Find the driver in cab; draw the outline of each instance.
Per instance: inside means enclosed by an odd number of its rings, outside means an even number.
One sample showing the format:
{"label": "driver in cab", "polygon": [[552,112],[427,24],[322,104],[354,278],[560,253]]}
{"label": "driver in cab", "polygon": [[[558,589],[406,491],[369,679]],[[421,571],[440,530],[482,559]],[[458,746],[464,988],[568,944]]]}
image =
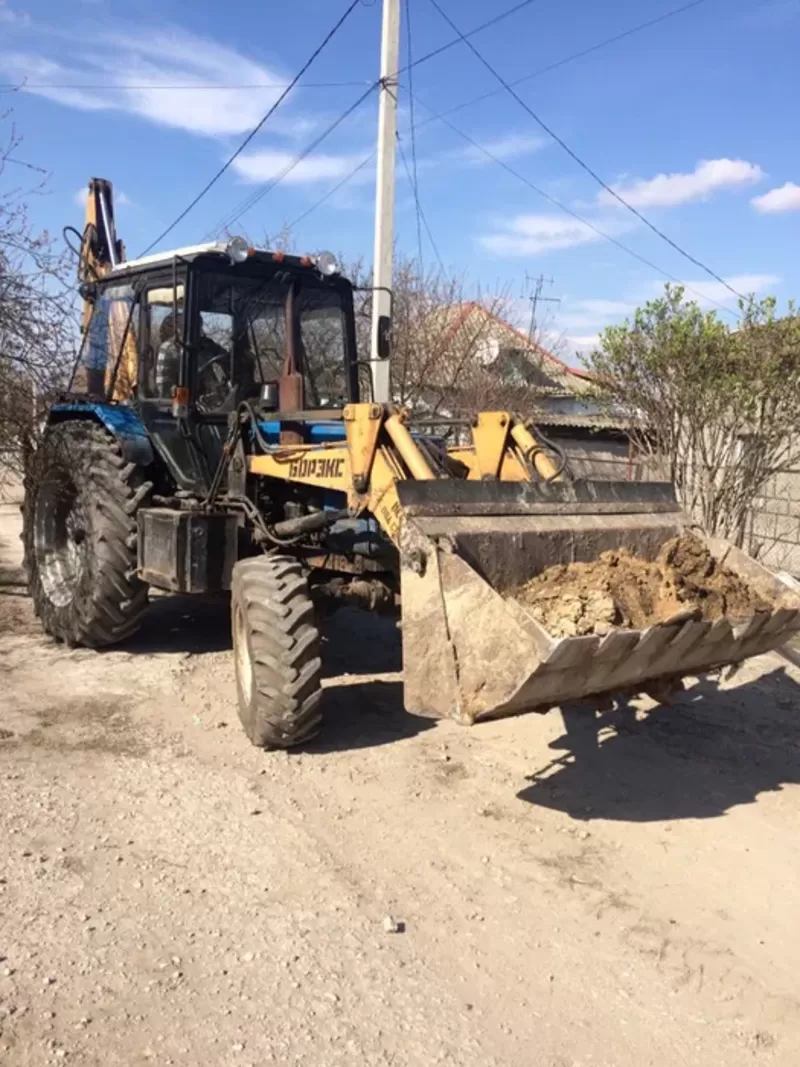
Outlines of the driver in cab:
{"label": "driver in cab", "polygon": [[[253,356],[245,338],[238,338],[234,343],[233,360],[229,350],[205,332],[202,326],[196,347],[197,385],[197,408],[207,413],[231,410],[241,400],[257,394],[258,386],[255,377]],[[171,314],[165,317],[160,330],[160,342],[156,362],[156,395],[163,399],[170,399],[179,379],[180,355],[180,339],[183,331],[183,317],[180,312],[176,317]]]}

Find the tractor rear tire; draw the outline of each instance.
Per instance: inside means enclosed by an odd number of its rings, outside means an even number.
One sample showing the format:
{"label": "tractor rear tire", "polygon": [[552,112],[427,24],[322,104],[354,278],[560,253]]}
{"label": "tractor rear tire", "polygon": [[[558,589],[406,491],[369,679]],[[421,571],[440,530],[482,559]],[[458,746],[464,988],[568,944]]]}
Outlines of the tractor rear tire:
{"label": "tractor rear tire", "polygon": [[135,464],[125,461],[118,441],[97,424],[84,420],[61,423],[49,428],[26,473],[23,537],[29,589],[35,612],[47,633],[68,644],[99,648],[118,643],[135,633],[147,608],[147,586],[137,578],[137,508],[145,502],[152,487]]}
{"label": "tractor rear tire", "polygon": [[321,722],[321,665],[319,632],[315,623],[315,610],[303,570],[298,561],[288,556],[272,555],[239,561],[234,567],[232,582],[232,630],[239,713],[246,734],[254,746],[285,749],[305,743],[317,733]]}

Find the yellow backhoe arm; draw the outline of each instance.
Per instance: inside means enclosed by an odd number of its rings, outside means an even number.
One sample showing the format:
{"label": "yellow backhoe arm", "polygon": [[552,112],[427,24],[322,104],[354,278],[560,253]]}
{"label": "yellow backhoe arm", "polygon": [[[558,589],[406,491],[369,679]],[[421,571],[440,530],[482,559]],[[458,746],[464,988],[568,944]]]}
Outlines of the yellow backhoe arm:
{"label": "yellow backhoe arm", "polygon": [[[105,179],[93,178],[89,183],[86,204],[84,226],[77,272],[79,284],[84,288],[82,331],[86,332],[92,317],[94,302],[90,296],[92,284],[107,276],[113,267],[125,260],[125,247],[116,235],[112,184]],[[114,382],[112,398],[119,401],[131,398],[136,384],[136,348],[134,332],[129,330],[125,337],[128,309],[123,301],[114,301],[106,324],[108,359],[102,377],[102,386],[106,393]],[[99,379],[86,391],[94,392],[99,390],[101,383]],[[124,351],[119,351],[125,336]],[[76,383],[76,388],[80,389],[80,383]]]}

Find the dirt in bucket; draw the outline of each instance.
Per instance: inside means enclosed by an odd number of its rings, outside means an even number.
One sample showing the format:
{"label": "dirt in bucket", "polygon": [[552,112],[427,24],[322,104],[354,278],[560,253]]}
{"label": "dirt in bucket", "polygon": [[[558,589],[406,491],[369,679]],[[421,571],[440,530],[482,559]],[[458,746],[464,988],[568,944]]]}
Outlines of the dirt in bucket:
{"label": "dirt in bucket", "polygon": [[550,567],[530,580],[514,597],[552,636],[561,637],[606,633],[613,628],[640,629],[681,616],[714,620],[724,615],[741,618],[772,607],[735,573],[717,563],[701,540],[690,534],[684,534],[665,543],[655,561],[644,561],[625,549],[607,551],[590,563],[580,562]]}

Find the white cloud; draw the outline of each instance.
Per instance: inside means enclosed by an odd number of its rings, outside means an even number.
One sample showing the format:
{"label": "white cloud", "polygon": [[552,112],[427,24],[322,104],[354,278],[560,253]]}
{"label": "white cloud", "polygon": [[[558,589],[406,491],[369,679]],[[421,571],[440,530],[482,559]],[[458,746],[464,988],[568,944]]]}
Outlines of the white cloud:
{"label": "white cloud", "polygon": [[585,315],[593,315],[597,319],[605,319],[610,317],[626,315],[635,309],[635,305],[628,301],[622,300],[592,299],[577,301],[573,306],[577,307]]}
{"label": "white cloud", "polygon": [[606,326],[632,316],[637,304],[630,299],[608,299],[598,298],[576,299],[564,297],[555,314],[555,322],[562,330],[567,349],[572,352],[586,353],[592,351],[597,345],[600,333]]}
{"label": "white cloud", "polygon": [[[481,235],[478,239],[480,244],[489,251],[499,255],[516,256],[531,256],[587,244],[603,239],[589,224],[565,215],[524,214],[505,221],[499,232]],[[629,225],[623,224],[617,219],[608,219],[597,225],[605,233],[619,233]]]}
{"label": "white cloud", "polygon": [[[91,51],[72,46],[68,63],[38,53],[0,52],[0,65],[9,80],[27,80],[30,86],[24,90],[80,110],[116,110],[134,114],[155,123],[209,136],[239,134],[251,129],[281,94],[280,84],[287,80],[281,72],[256,63],[232,48],[177,28],[152,30],[135,29],[97,35]],[[229,89],[218,87],[232,82],[261,85],[268,83],[267,88]],[[298,119],[288,122],[285,118],[271,128],[291,131]],[[80,86],[102,82],[104,88],[58,88],[67,82]],[[177,85],[191,87],[170,89],[145,88],[141,86]]]}
{"label": "white cloud", "polygon": [[[484,147],[488,153],[500,160],[509,160],[521,157],[539,150],[546,142],[542,138],[532,135],[512,132],[492,140],[484,142]],[[488,155],[474,146],[468,146],[460,154],[462,158],[476,165],[484,165],[492,162]]]}
{"label": "white cloud", "polygon": [[[130,199],[124,191],[114,190],[114,203],[115,207],[131,207],[135,206],[134,202]],[[81,208],[85,208],[88,200],[88,187],[82,187],[73,194],[73,203]]]}
{"label": "white cloud", "polygon": [[783,186],[770,190],[766,193],[751,199],[751,203],[760,214],[776,214],[795,211],[800,211],[800,186],[792,182],[787,182]]}
{"label": "white cloud", "polygon": [[559,307],[556,317],[559,324],[573,340],[582,337],[588,337],[587,345],[596,336],[598,331],[610,323],[632,315],[637,305],[629,300],[591,299],[581,299],[577,300],[565,298]]}
{"label": "white cloud", "polygon": [[[678,283],[687,288],[686,299],[695,300],[703,307],[711,307],[715,302],[735,306],[735,297],[722,283],[710,280],[691,280]],[[729,276],[724,279],[731,288],[745,296],[752,294],[757,295],[780,284],[781,279],[778,275],[766,273],[750,273]],[[648,298],[663,292],[664,281],[653,281],[648,287]]]}
{"label": "white cloud", "polygon": [[[300,161],[286,176],[283,180],[290,184],[309,184],[343,177],[352,171],[363,159],[363,155],[344,154],[340,155],[314,154]],[[292,153],[269,150],[240,155],[233,163],[233,168],[245,181],[254,183],[265,182],[281,175],[293,162],[296,157]]]}
{"label": "white cloud", "polygon": [[[654,178],[638,180],[631,183],[615,186],[615,191],[633,207],[670,207],[705,198],[716,190],[754,184],[763,179],[765,175],[760,166],[746,161],[723,158],[714,160],[701,161],[691,173],[659,173]],[[598,195],[598,202],[606,206],[614,206],[619,202],[608,192],[604,190]]]}
{"label": "white cloud", "polygon": [[567,333],[565,336],[565,340],[571,352],[576,350],[582,353],[587,353],[593,350],[598,344],[600,335],[598,333],[592,334],[578,335]]}

